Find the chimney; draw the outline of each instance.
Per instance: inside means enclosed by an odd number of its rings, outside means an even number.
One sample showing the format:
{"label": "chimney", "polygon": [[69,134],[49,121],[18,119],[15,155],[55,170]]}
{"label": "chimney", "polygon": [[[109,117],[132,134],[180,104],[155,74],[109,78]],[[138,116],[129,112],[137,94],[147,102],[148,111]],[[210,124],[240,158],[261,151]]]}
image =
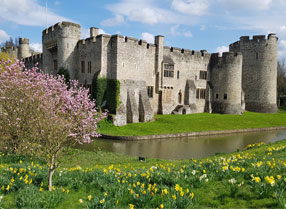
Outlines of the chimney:
{"label": "chimney", "polygon": [[96,37],[99,33],[99,28],[91,27],[90,30],[90,37]]}

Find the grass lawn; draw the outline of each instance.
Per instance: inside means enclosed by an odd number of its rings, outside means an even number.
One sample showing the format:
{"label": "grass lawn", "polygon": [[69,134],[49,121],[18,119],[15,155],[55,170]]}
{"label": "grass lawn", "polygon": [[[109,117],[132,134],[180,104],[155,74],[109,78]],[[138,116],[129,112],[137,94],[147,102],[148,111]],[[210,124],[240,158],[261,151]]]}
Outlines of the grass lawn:
{"label": "grass lawn", "polygon": [[99,125],[99,130],[101,134],[111,135],[116,136],[135,136],[150,135],[165,134],[174,133],[197,132],[203,131],[224,130],[231,130],[251,128],[260,128],[271,127],[286,126],[286,111],[280,111],[280,113],[274,114],[266,114],[262,113],[246,112],[242,115],[230,115],[214,114],[206,113],[183,115],[155,115],[155,122],[139,123],[129,124],[125,126],[119,127],[114,126],[111,122],[106,121],[102,121]]}
{"label": "grass lawn", "polygon": [[48,171],[45,163],[28,157],[0,154],[0,208],[158,208],[284,208],[286,203],[286,195],[284,191],[286,186],[286,140],[271,144],[257,144],[248,146],[244,151],[218,155],[200,159],[192,159],[177,161],[160,160],[147,158],[145,162],[139,162],[138,159],[108,152],[91,152],[79,150],[74,150],[75,157],[66,161],[54,174],[54,188],[52,192],[47,191],[48,187]]}

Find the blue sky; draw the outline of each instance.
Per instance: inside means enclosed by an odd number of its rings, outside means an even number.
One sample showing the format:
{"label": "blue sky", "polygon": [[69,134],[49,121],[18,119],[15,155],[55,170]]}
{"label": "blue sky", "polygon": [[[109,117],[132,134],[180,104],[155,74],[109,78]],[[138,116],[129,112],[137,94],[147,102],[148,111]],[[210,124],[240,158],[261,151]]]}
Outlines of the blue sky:
{"label": "blue sky", "polygon": [[40,51],[41,47],[41,35],[47,24],[49,26],[61,21],[70,21],[78,23],[82,26],[82,38],[86,38],[89,34],[88,29],[93,26],[100,28],[102,33],[113,34],[119,33],[125,36],[131,36],[139,39],[143,38],[149,42],[153,42],[154,35],[165,35],[165,45],[195,50],[205,49],[209,52],[223,51],[227,50],[229,44],[238,40],[240,36],[276,33],[279,38],[279,57],[286,57],[286,0],[80,0],[47,0],[48,9],[45,8],[46,0],[0,0],[0,43],[12,37],[26,37],[30,39],[31,46]]}

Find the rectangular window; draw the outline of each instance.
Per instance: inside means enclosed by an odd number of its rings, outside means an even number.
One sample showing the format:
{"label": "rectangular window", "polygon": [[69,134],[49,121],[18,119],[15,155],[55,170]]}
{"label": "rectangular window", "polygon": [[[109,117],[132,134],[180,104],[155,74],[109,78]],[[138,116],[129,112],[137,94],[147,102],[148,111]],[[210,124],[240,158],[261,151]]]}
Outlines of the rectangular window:
{"label": "rectangular window", "polygon": [[200,75],[199,78],[203,80],[206,80],[207,78],[207,71],[200,71]]}
{"label": "rectangular window", "polygon": [[200,90],[198,88],[196,91],[196,98],[199,99],[200,97]]}
{"label": "rectangular window", "polygon": [[149,98],[153,98],[153,86],[148,86],[147,89],[147,93]]}
{"label": "rectangular window", "polygon": [[206,89],[197,89],[196,92],[196,98],[199,99],[205,99],[206,97]]}
{"label": "rectangular window", "polygon": [[177,71],[177,79],[179,79],[180,73],[180,71]]}
{"label": "rectangular window", "polygon": [[164,64],[164,77],[174,77],[174,65],[166,64]]}
{"label": "rectangular window", "polygon": [[91,73],[91,61],[89,61],[88,64],[88,73]]}
{"label": "rectangular window", "polygon": [[83,61],[81,61],[81,73],[85,73],[85,62]]}
{"label": "rectangular window", "polygon": [[200,99],[205,99],[206,97],[206,89],[200,89]]}
{"label": "rectangular window", "polygon": [[227,100],[227,94],[224,94],[224,99]]}
{"label": "rectangular window", "polygon": [[216,99],[220,98],[219,97],[218,93],[217,95],[216,93]]}
{"label": "rectangular window", "polygon": [[54,60],[53,62],[54,68],[54,72],[57,72],[58,71],[57,60]]}

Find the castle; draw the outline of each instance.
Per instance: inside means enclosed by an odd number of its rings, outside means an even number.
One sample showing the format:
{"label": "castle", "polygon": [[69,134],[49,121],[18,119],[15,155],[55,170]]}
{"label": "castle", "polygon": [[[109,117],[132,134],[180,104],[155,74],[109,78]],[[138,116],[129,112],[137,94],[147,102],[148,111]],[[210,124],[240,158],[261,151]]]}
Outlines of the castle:
{"label": "castle", "polygon": [[242,36],[240,40],[230,45],[229,52],[224,52],[221,57],[218,53],[210,54],[203,50],[197,51],[165,46],[163,36],[155,36],[154,44],[147,43],[146,41],[120,35],[114,35],[98,34],[99,28],[90,27],[90,37],[81,41],[81,26],[77,24],[68,22],[60,22],[44,30],[42,34],[43,53],[38,55],[30,56],[28,39],[20,39],[20,44],[17,55],[19,59],[23,58],[27,67],[32,67],[35,63],[39,63],[39,67],[46,73],[56,74],[61,66],[69,71],[71,79],[77,79],[81,85],[92,88],[92,77],[113,79],[120,82],[119,102],[116,108],[116,113],[114,117],[114,124],[123,125],[130,123],[149,121],[153,120],[154,114],[185,114],[206,112],[228,114],[242,114],[244,110],[268,113],[277,113],[276,94],[277,78],[277,44],[278,38],[273,34],[269,34],[267,38],[263,36],[253,36],[253,40],[246,36]]}

